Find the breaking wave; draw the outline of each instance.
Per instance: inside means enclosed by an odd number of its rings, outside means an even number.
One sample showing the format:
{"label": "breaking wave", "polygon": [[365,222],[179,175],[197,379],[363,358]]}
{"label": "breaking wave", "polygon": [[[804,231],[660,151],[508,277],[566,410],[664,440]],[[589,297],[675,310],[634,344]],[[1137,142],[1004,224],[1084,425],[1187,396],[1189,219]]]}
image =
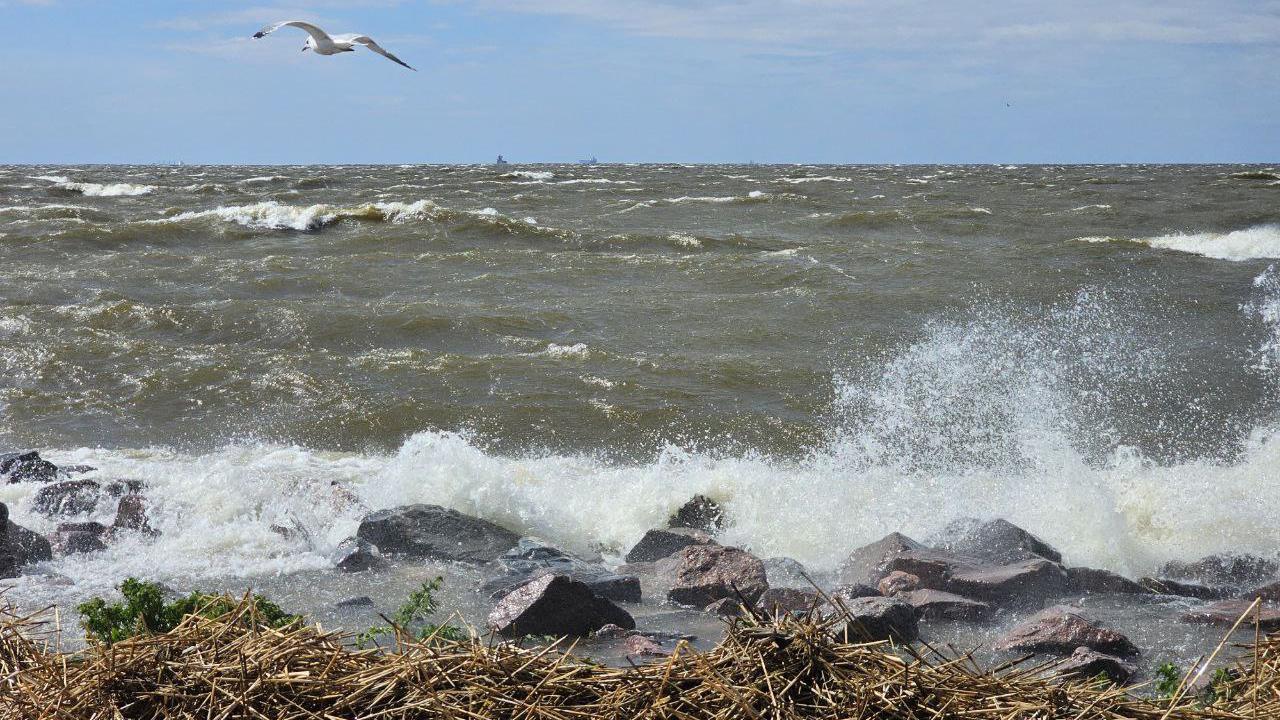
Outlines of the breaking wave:
{"label": "breaking wave", "polygon": [[[1127,241],[1146,245],[1153,248],[1183,252],[1221,260],[1240,261],[1280,258],[1280,225],[1269,224],[1228,232],[1180,233],[1147,238],[1134,238]],[[1074,239],[1078,242],[1100,243],[1127,240],[1106,236],[1091,236]]]}
{"label": "breaking wave", "polygon": [[379,222],[398,222],[431,217],[442,210],[428,199],[413,203],[383,202],[348,207],[319,204],[307,206],[295,206],[272,201],[267,201],[246,205],[220,207],[210,210],[185,212],[162,219],[147,221],[153,223],[179,223],[204,219],[213,219],[231,222],[249,228],[282,230],[315,231],[343,220],[359,220]]}
{"label": "breaking wave", "polygon": [[44,180],[53,183],[49,189],[53,191],[75,193],[90,197],[110,197],[147,195],[155,191],[158,187],[151,185],[145,185],[126,183],[112,183],[106,184],[82,182],[74,182],[64,176],[37,176],[32,179]]}

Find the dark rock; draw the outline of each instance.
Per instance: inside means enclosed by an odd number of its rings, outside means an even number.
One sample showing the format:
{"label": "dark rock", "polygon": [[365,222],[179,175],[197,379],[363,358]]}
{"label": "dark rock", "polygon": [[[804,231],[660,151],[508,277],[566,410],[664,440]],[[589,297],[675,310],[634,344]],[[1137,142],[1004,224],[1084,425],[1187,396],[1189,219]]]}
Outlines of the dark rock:
{"label": "dark rock", "polygon": [[856,583],[837,587],[829,594],[833,599],[839,601],[846,601],[859,598],[874,597],[880,597],[881,593],[876,587],[866,584]]}
{"label": "dark rock", "polygon": [[1259,598],[1265,603],[1280,603],[1280,582],[1276,582],[1258,587],[1241,595],[1243,598],[1251,600],[1255,598]]}
{"label": "dark rock", "polygon": [[365,596],[357,596],[336,602],[335,607],[340,608],[358,608],[373,607],[375,604],[371,597]]}
{"label": "dark rock", "polygon": [[669,557],[687,547],[694,545],[709,545],[715,543],[709,536],[700,531],[677,528],[668,530],[656,529],[648,531],[636,545],[626,554],[625,561],[629,563],[657,561]]}
{"label": "dark rock", "polygon": [[704,495],[696,495],[672,515],[668,522],[669,528],[683,528],[701,530],[710,533],[714,533],[721,529],[724,519],[723,510],[719,504]]}
{"label": "dark rock", "polygon": [[544,575],[525,584],[500,600],[488,618],[490,626],[500,634],[510,636],[535,635],[570,636],[586,636],[610,623],[630,630],[635,628],[634,618],[607,599],[596,596],[585,584],[563,575]]}
{"label": "dark rock", "polygon": [[632,629],[628,629],[612,624],[608,624],[593,632],[591,636],[601,639],[611,639],[618,640],[626,638],[637,632]]}
{"label": "dark rock", "polygon": [[341,542],[330,555],[329,559],[336,568],[344,572],[361,572],[384,566],[386,562],[377,546],[362,538],[352,537]]}
{"label": "dark rock", "polygon": [[83,479],[55,482],[41,487],[35,494],[31,505],[35,511],[51,517],[79,515],[90,512],[95,508],[101,495],[100,485],[92,480]]}
{"label": "dark rock", "polygon": [[137,480],[113,480],[104,485],[102,489],[109,497],[117,499],[127,495],[141,493],[144,487],[144,482]]}
{"label": "dark rock", "polygon": [[979,621],[987,619],[992,615],[994,608],[990,604],[942,591],[927,589],[920,589],[894,596],[909,603],[916,608],[919,619],[925,620],[944,619],[948,620]]}
{"label": "dark rock", "polygon": [[1151,590],[1137,582],[1106,570],[1080,567],[1066,569],[1068,580],[1068,591],[1072,594],[1151,594]]}
{"label": "dark rock", "polygon": [[454,510],[432,505],[419,504],[378,511],[365,517],[358,529],[357,536],[375,545],[382,553],[416,558],[426,558],[480,563],[492,561],[519,542],[518,535],[485,520],[468,516]]}
{"label": "dark rock", "polygon": [[1231,588],[1207,586],[1199,583],[1178,581],[1164,578],[1145,577],[1139,580],[1139,584],[1153,593],[1206,600],[1214,600],[1227,598],[1235,593]]}
{"label": "dark rock", "polygon": [[1100,652],[1128,657],[1138,654],[1138,648],[1124,635],[1090,621],[1071,608],[1059,606],[1042,611],[1016,626],[997,641],[994,648],[998,650],[1021,653],[1046,653],[1062,655],[1073,653],[1077,648],[1086,647]]}
{"label": "dark rock", "polygon": [[918,638],[918,628],[917,611],[909,602],[896,598],[876,597],[853,598],[843,604],[846,615],[845,636],[852,641],[875,641],[892,639],[901,642],[912,642]]}
{"label": "dark rock", "polygon": [[1054,668],[1058,675],[1065,678],[1088,680],[1104,674],[1114,683],[1124,685],[1137,671],[1137,667],[1120,657],[1099,652],[1086,647],[1078,647],[1068,659]]}
{"label": "dark rock", "polygon": [[53,464],[41,458],[37,451],[0,454],[0,478],[8,483],[31,482],[52,482],[58,478],[58,468]]}
{"label": "dark rock", "polygon": [[1183,622],[1226,626],[1230,627],[1248,613],[1240,627],[1252,628],[1256,624],[1263,633],[1269,633],[1280,629],[1280,607],[1270,604],[1260,604],[1250,612],[1251,600],[1224,600],[1184,613],[1180,618]]}
{"label": "dark rock", "polygon": [[651,638],[639,634],[627,636],[624,643],[625,654],[629,657],[665,657],[670,655],[670,651],[665,650],[660,643]]}
{"label": "dark rock", "polygon": [[877,583],[888,571],[882,567],[889,559],[910,551],[921,551],[929,549],[906,536],[895,532],[873,543],[854,550],[841,565],[838,571],[838,581],[843,584]]}
{"label": "dark rock", "polygon": [[826,603],[816,592],[793,588],[777,588],[771,587],[764,592],[756,603],[756,607],[767,615],[784,614],[808,614]]}
{"label": "dark rock", "polygon": [[1194,562],[1173,561],[1165,564],[1157,573],[1158,578],[1199,584],[1205,586],[1239,588],[1253,586],[1275,579],[1280,570],[1280,564],[1273,560],[1246,554],[1215,554],[1200,559]]}
{"label": "dark rock", "polygon": [[881,579],[895,572],[905,573],[918,578],[919,587],[934,589],[948,589],[949,578],[960,573],[992,567],[983,565],[977,559],[955,555],[946,551],[926,549],[904,551],[887,559],[881,564]]}
{"label": "dark rock", "polygon": [[39,534],[20,526],[8,519],[9,514],[7,506],[0,502],[0,568],[0,577],[15,577],[20,567],[52,559],[52,549],[48,540]]}
{"label": "dark rock", "polygon": [[721,598],[703,608],[704,611],[718,616],[723,618],[740,617],[746,614],[740,601],[735,598]]}
{"label": "dark rock", "polygon": [[117,511],[112,527],[117,530],[130,530],[149,535],[155,535],[160,534],[151,527],[147,510],[148,502],[142,495],[128,494],[121,497],[117,505]]}
{"label": "dark rock", "polygon": [[987,563],[1006,564],[1038,558],[1043,558],[1056,563],[1062,563],[1062,554],[1032,534],[1005,520],[999,519],[984,522],[971,518],[962,518],[951,523],[944,529],[935,545],[939,549],[975,558]]}
{"label": "dark rock", "polygon": [[531,538],[523,538],[516,546],[502,555],[495,561],[493,569],[497,573],[484,583],[482,590],[494,598],[503,596],[533,578],[549,573],[565,575],[584,583],[598,595],[616,601],[639,603],[641,599],[641,585],[638,577],[618,574],[602,566],[570,555],[558,549]]}
{"label": "dark rock", "polygon": [[742,549],[717,545],[692,545],[659,562],[657,571],[671,582],[667,597],[670,602],[693,607],[704,607],[721,598],[738,598],[753,604],[768,587],[764,565],[759,559]]}
{"label": "dark rock", "polygon": [[893,571],[878,582],[877,588],[881,594],[887,597],[902,593],[908,593],[919,588],[921,580],[918,576],[901,571]]}
{"label": "dark rock", "polygon": [[107,549],[103,539],[107,529],[103,524],[95,522],[83,522],[81,523],[63,523],[59,525],[53,536],[52,548],[58,555],[66,555],[95,552]]}
{"label": "dark rock", "polygon": [[813,585],[808,578],[809,572],[801,563],[791,558],[783,557],[773,557],[762,560],[765,566],[768,583],[771,588],[777,588],[784,587],[788,588],[811,589]]}
{"label": "dark rock", "polygon": [[1061,566],[1046,559],[1035,559],[999,566],[984,566],[958,569],[947,578],[944,590],[983,601],[1019,605],[1031,605],[1064,595],[1068,585],[1068,576]]}

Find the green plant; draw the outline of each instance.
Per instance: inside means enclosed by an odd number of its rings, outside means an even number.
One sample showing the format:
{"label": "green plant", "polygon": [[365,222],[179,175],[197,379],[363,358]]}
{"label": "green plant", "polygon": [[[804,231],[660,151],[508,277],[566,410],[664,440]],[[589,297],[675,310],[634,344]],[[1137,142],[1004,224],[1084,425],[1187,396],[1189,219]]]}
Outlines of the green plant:
{"label": "green plant", "polygon": [[1230,686],[1234,678],[1230,670],[1225,667],[1221,667],[1214,671],[1208,686],[1202,694],[1201,699],[1205,705],[1212,705],[1220,698],[1230,700]]}
{"label": "green plant", "polygon": [[1183,676],[1182,672],[1174,663],[1166,662],[1158,667],[1156,671],[1156,680],[1153,688],[1159,697],[1172,697],[1181,685]]}
{"label": "green plant", "polygon": [[[194,592],[173,602],[165,602],[162,587],[155,583],[140,581],[135,578],[127,578],[119,588],[125,602],[108,604],[102,597],[95,597],[79,605],[77,609],[81,616],[81,624],[88,634],[107,644],[112,644],[131,637],[149,633],[163,633],[173,629],[189,614],[209,618],[222,617],[237,608],[241,602],[227,595],[217,595]],[[252,600],[257,620],[271,627],[281,627],[296,621],[299,617],[285,612],[273,602],[259,595],[253,595]]]}
{"label": "green plant", "polygon": [[432,640],[461,641],[469,639],[470,635],[466,629],[447,624],[441,625],[429,622],[439,608],[435,595],[443,585],[443,577],[437,577],[432,580],[423,583],[419,589],[415,590],[388,620],[388,625],[374,626],[357,636],[357,642],[361,647],[382,637],[399,631],[413,635],[414,627],[418,630],[416,637],[421,640]]}

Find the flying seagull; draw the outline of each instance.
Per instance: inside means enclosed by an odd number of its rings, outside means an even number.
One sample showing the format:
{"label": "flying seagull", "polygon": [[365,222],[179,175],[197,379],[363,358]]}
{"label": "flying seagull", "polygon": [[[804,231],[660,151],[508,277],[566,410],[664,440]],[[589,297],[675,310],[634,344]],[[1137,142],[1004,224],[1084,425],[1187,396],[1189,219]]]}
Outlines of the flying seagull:
{"label": "flying seagull", "polygon": [[313,50],[320,55],[334,55],[345,52],[352,52],[357,44],[365,46],[370,50],[387,58],[398,64],[411,70],[417,70],[386,50],[367,35],[347,34],[331,36],[316,25],[303,21],[294,20],[275,23],[267,26],[253,35],[254,39],[259,39],[285,26],[300,28],[306,32],[309,36],[302,50]]}

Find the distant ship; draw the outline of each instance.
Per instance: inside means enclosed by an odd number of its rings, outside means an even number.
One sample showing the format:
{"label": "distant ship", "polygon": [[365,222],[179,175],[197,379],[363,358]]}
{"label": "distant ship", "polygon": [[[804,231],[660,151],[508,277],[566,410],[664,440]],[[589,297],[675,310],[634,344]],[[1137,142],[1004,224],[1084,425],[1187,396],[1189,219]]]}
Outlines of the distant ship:
{"label": "distant ship", "polygon": [[593,156],[588,160],[579,161],[581,165],[597,165],[599,162],[595,156]]}
{"label": "distant ship", "polygon": [[505,159],[504,159],[503,155],[499,154],[494,165],[499,166],[505,166],[511,164]]}

